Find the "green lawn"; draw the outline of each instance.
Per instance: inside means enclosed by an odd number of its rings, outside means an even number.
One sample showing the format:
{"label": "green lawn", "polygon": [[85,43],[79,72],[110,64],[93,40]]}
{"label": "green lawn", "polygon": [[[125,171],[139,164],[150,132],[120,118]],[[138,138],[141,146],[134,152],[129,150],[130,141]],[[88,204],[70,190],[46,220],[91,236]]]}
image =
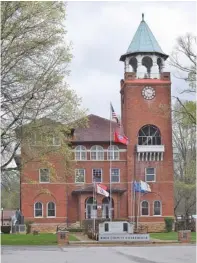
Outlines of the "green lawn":
{"label": "green lawn", "polygon": [[[178,233],[176,232],[169,232],[167,233],[152,233],[151,232],[150,237],[154,239],[167,240],[176,240],[174,241],[178,240]],[[192,241],[196,241],[196,232],[192,232],[191,234],[192,238]]]}
{"label": "green lawn", "polygon": [[[57,245],[57,238],[56,234],[46,233],[47,234],[43,233],[38,235],[28,234],[1,234],[1,245]],[[72,241],[78,241],[78,239],[73,235],[69,235],[69,240]]]}

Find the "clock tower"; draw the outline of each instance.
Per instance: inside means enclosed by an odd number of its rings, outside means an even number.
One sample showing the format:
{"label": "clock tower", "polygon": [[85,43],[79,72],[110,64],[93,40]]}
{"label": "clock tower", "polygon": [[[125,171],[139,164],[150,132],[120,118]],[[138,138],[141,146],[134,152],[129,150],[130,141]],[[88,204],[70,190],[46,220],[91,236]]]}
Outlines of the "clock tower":
{"label": "clock tower", "polygon": [[[127,168],[128,190],[128,213],[129,219],[133,221],[135,219],[140,224],[148,226],[149,230],[160,231],[164,228],[164,217],[174,217],[174,200],[173,177],[172,129],[171,116],[171,84],[170,73],[165,71],[165,62],[168,57],[162,50],[150,29],[144,19],[144,15],[142,13],[142,20],[128,48],[127,52],[120,57],[120,61],[124,62],[124,79],[121,80],[121,108],[122,122],[125,134],[129,139],[129,144],[127,150]],[[148,183],[151,189],[150,193],[144,194],[134,193],[132,185],[135,180],[138,181],[142,180]]]}

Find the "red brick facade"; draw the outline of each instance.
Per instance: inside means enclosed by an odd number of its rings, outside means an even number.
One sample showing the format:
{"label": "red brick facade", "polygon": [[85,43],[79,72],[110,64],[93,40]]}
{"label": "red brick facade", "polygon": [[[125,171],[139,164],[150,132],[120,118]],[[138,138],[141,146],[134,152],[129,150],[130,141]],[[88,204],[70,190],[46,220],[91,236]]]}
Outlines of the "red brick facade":
{"label": "red brick facade", "polygon": [[[42,162],[28,162],[22,167],[21,182],[21,210],[26,220],[31,220],[38,226],[52,226],[62,223],[73,223],[80,222],[93,213],[96,213],[97,218],[109,216],[108,204],[104,203],[104,196],[97,194],[96,198],[97,202],[97,210],[95,212],[92,206],[88,203],[93,195],[93,182],[92,177],[93,169],[102,169],[102,183],[108,187],[107,191],[110,191],[110,167],[119,169],[119,182],[113,183],[111,185],[113,205],[113,218],[120,219],[136,220],[139,222],[147,225],[149,231],[162,231],[164,227],[164,217],[173,217],[174,213],[173,208],[173,166],[172,143],[172,129],[170,109],[171,107],[171,86],[170,73],[160,72],[159,78],[140,78],[136,77],[136,73],[126,71],[124,80],[121,80],[121,117],[125,135],[129,138],[129,145],[118,144],[113,142],[111,143],[119,147],[119,158],[110,162],[108,159],[108,148],[110,144],[110,121],[100,117],[92,115],[89,116],[89,128],[79,128],[74,131],[73,149],[78,145],[84,146],[86,150],[87,158],[76,161],[75,167],[71,176],[66,178],[64,168],[60,160],[61,156],[51,154],[50,161],[54,168],[58,179],[52,180],[48,183],[39,183],[39,169],[44,168]],[[147,181],[151,188],[151,192],[145,194],[133,193],[133,182],[141,180],[146,182],[146,175],[147,171],[155,171],[151,176],[155,179]],[[95,145],[102,146],[104,150],[104,160],[91,160],[90,148]],[[140,135],[141,130],[144,126],[147,129],[156,129],[157,133],[160,132],[157,143],[155,143],[155,135]],[[143,88],[150,87],[154,89],[155,95],[152,99],[146,99],[143,95]],[[83,169],[84,182],[78,183],[75,182],[75,169]],[[51,201],[55,206],[55,212],[50,212],[53,216],[48,217],[47,213],[50,209],[47,205]],[[34,205],[38,202],[42,203],[42,208],[36,207],[39,211],[35,212]],[[27,146],[23,144],[21,159],[25,160],[23,148]],[[112,132],[117,128],[116,123],[112,122]],[[127,55],[126,53],[121,61],[124,61]],[[140,143],[141,139],[147,141]],[[166,59],[166,55],[160,55]],[[151,146],[150,139],[153,142]],[[36,213],[41,216],[35,216]]]}

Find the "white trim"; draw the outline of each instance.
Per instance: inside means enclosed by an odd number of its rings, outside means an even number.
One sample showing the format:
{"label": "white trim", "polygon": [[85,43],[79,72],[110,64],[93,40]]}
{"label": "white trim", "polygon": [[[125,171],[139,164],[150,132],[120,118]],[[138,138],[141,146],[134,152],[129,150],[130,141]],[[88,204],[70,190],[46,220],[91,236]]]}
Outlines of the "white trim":
{"label": "white trim", "polygon": [[[43,184],[50,183],[50,172],[49,168],[39,168],[39,179],[39,183]],[[49,172],[49,181],[43,182],[40,180],[41,178],[40,179],[41,174],[40,176],[40,170],[42,170],[43,169],[47,169]]]}
{"label": "white trim", "polygon": [[[111,168],[109,169],[111,181],[111,183],[115,184],[116,183],[120,183],[120,168],[112,167],[114,168]],[[111,170],[113,169],[118,169],[119,171],[119,181],[117,182],[113,182],[112,179]]]}
{"label": "white trim", "polygon": [[165,145],[140,145],[138,144],[136,149],[137,153],[152,152],[160,153],[164,153],[165,151]]}
{"label": "white trim", "polygon": [[82,161],[87,162],[111,162],[109,161],[114,162],[127,162],[126,158],[125,160],[72,160],[70,161],[84,162]]}
{"label": "white trim", "polygon": [[98,183],[102,183],[103,181],[103,169],[101,168],[92,168],[92,182],[94,182],[93,177],[93,170],[96,169],[100,169],[101,171],[101,182],[95,182]]}
{"label": "white trim", "polygon": [[[56,203],[52,201],[49,201],[46,206],[46,217],[49,218],[56,218]],[[49,203],[53,203],[54,204],[55,216],[48,216],[48,205]]]}
{"label": "white trim", "polygon": [[[162,215],[162,202],[159,200],[154,200],[153,205],[153,216],[156,217],[161,217]],[[160,214],[158,215],[154,215],[155,202],[159,202],[160,204]]]}
{"label": "white trim", "polygon": [[[39,201],[38,201],[34,203],[34,218],[43,218],[43,203]],[[35,205],[38,203],[42,204],[42,216],[36,216],[35,213]]]}
{"label": "white trim", "polygon": [[[84,184],[85,182],[85,177],[86,173],[85,175],[86,171],[84,168],[76,168],[75,171],[75,183],[78,184]],[[84,170],[84,181],[82,182],[76,182],[76,176],[77,170]]]}
{"label": "white trim", "polygon": [[[150,183],[153,182],[156,182],[156,168],[155,167],[146,167],[145,170],[145,182],[149,183],[148,182]],[[147,179],[147,175],[146,170],[149,168],[155,169],[154,170],[154,179],[153,181],[148,181]],[[153,175],[153,174],[149,174],[149,175]]]}
{"label": "white trim", "polygon": [[[75,182],[52,182],[49,184],[60,185],[75,185]],[[164,181],[160,182],[162,181],[158,182],[157,180],[156,184],[161,185],[168,183],[169,184],[173,185],[174,182],[172,181]],[[39,182],[32,182],[28,183],[24,182],[21,182],[21,184],[26,185],[37,185],[35,184],[39,185]],[[121,183],[124,184],[130,184],[134,182],[132,181],[126,181],[122,180]],[[90,182],[86,182],[87,185],[92,185],[92,182],[88,183]],[[109,184],[109,182],[107,181],[104,182],[107,184]],[[94,169],[96,169],[95,167]]]}
{"label": "white trim", "polygon": [[[149,201],[145,200],[142,200],[140,204],[140,216],[143,216],[141,217],[146,216],[150,216],[150,206]],[[142,215],[142,202],[147,202],[148,204],[148,215]]]}
{"label": "white trim", "polygon": [[[119,152],[127,152],[127,149],[120,149],[119,147]],[[108,149],[103,149],[103,150],[105,153],[108,152]],[[91,150],[86,148],[86,152],[91,152]],[[70,150],[74,152],[75,152],[75,149],[73,149],[74,150]],[[81,145],[77,145],[79,146]],[[75,147],[76,148],[78,146]],[[84,147],[85,147],[85,146],[84,145]]]}

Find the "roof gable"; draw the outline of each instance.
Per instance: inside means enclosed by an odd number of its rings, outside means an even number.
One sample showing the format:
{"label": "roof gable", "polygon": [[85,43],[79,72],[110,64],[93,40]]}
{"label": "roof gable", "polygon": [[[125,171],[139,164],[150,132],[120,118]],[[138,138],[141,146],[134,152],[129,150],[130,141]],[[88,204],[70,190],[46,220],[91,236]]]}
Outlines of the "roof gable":
{"label": "roof gable", "polygon": [[92,115],[87,116],[88,120],[88,124],[87,127],[80,127],[75,129],[74,136],[74,141],[79,142],[109,142],[110,140],[110,121],[111,123],[111,139],[113,139],[113,133],[118,126],[118,125],[116,122],[112,121],[109,120],[96,115],[90,114]]}

